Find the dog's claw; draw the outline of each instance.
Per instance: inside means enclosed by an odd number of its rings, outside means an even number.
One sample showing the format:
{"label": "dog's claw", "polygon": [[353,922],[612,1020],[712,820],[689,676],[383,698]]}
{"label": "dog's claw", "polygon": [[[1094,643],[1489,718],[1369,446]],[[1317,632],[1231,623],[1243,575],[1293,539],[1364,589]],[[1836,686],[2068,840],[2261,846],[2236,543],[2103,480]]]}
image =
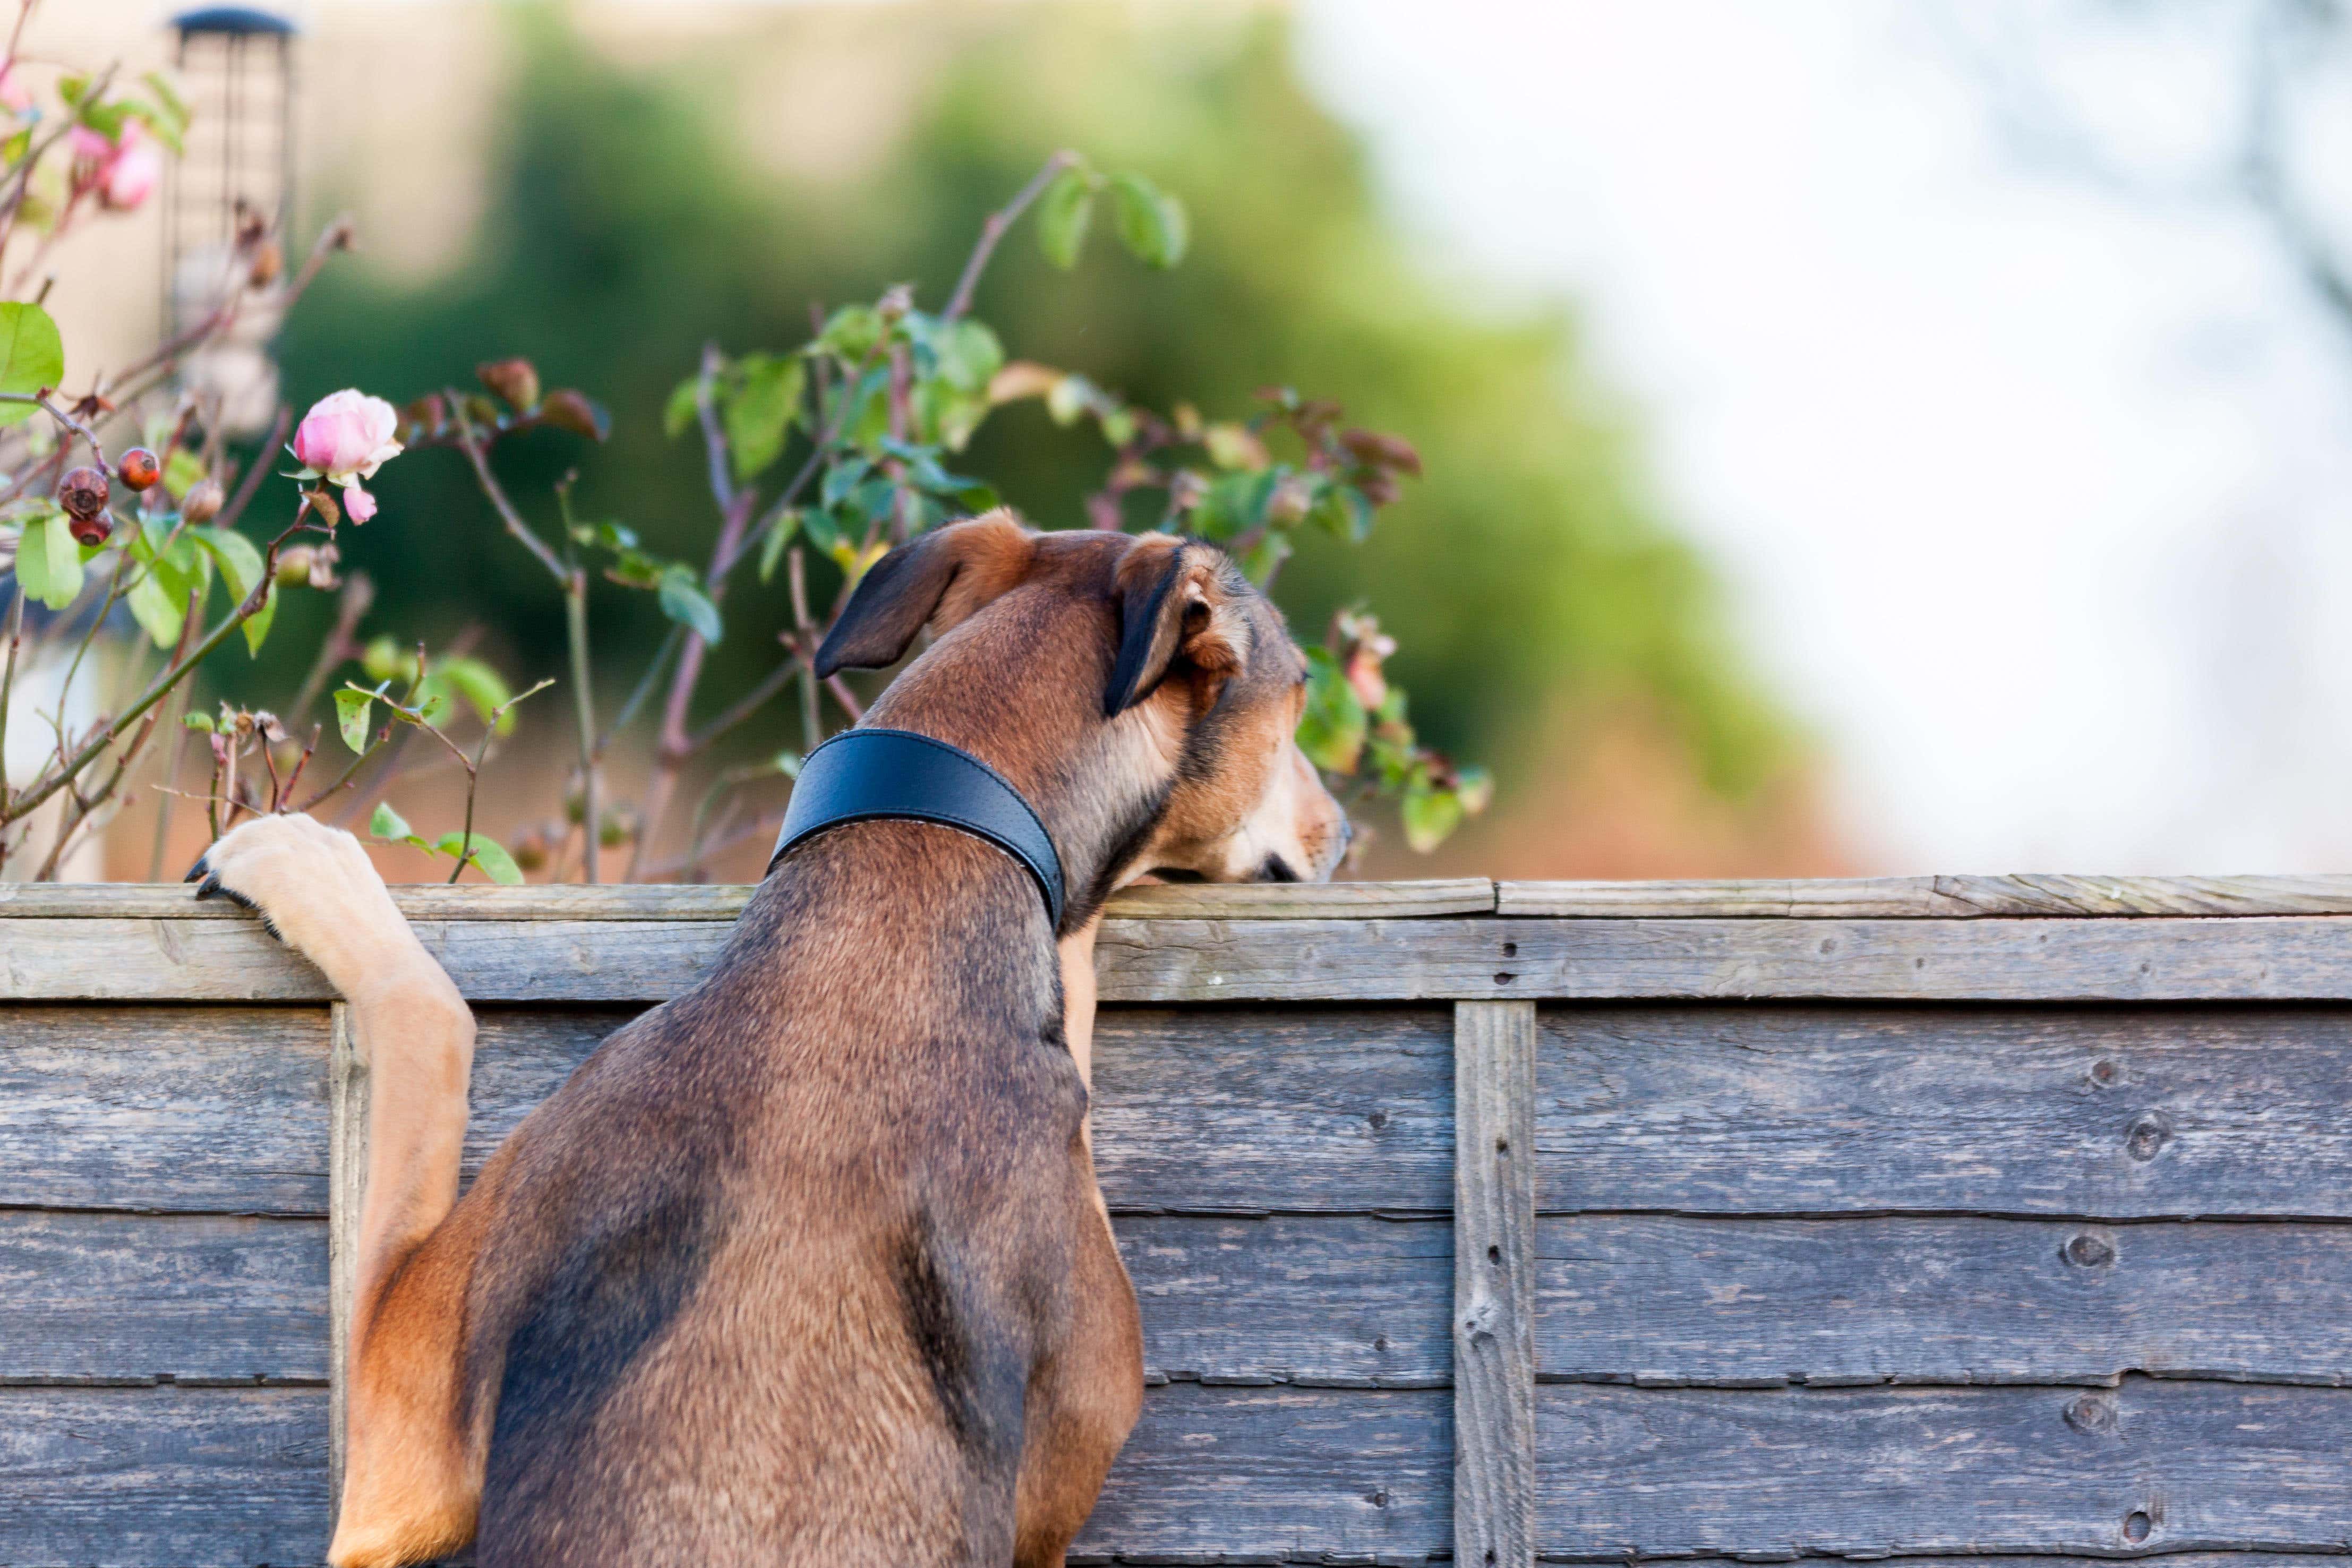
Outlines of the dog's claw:
{"label": "dog's claw", "polygon": [[[184,883],[192,883],[209,878],[208,853],[200,856],[183,879]],[[200,889],[196,895],[200,899],[208,895],[206,889]]]}

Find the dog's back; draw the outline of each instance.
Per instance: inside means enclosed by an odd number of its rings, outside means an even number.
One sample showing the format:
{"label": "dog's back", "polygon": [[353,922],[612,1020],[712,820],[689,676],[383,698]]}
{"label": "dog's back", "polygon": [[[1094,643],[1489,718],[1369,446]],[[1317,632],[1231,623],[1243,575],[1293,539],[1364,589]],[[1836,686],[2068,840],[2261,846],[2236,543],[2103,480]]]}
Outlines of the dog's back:
{"label": "dog's back", "polygon": [[[698,987],[616,1033],[520,1131],[484,1179],[502,1187],[499,1219],[475,1281],[467,1348],[467,1392],[496,1400],[478,1538],[482,1562],[1005,1563],[1011,1557],[1024,1400],[1040,1349],[1056,1342],[1079,1226],[1091,1218],[1079,1140],[1086,1094],[1061,1040],[1059,979],[1036,936],[935,917],[968,904],[971,921],[1043,918],[1004,857],[949,829],[874,822],[814,846],[761,889],[715,971]],[[877,856],[905,855],[927,904],[922,920],[842,897],[838,862],[853,852],[869,877]]]}

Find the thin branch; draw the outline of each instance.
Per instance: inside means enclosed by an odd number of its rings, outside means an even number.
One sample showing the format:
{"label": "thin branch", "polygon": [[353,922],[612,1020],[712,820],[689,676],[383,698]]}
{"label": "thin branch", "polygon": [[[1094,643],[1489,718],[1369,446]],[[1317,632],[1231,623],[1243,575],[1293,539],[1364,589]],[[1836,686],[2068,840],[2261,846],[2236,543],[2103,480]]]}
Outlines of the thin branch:
{"label": "thin branch", "polygon": [[478,437],[459,394],[453,390],[444,392],[456,426],[457,444],[467,457],[481,488],[509,533],[525,545],[561,586],[570,576],[561,559],[524,520],[488,466],[486,449]]}
{"label": "thin branch", "polygon": [[800,673],[800,664],[795,659],[778,666],[749,693],[688,738],[687,745],[689,752],[698,753],[721,736],[747,720]]}
{"label": "thin branch", "polygon": [[255,497],[263,480],[271,470],[270,454],[278,450],[286,439],[292,419],[290,408],[281,404],[276,413],[267,439],[259,449],[234,495],[210,525],[220,531],[233,528]]}
{"label": "thin branch", "polygon": [[1077,153],[1066,149],[1055,152],[1005,206],[984,219],[981,235],[940,319],[951,322],[961,318],[970,308],[979,282],[1003,236],[1059,174],[1081,162]]}

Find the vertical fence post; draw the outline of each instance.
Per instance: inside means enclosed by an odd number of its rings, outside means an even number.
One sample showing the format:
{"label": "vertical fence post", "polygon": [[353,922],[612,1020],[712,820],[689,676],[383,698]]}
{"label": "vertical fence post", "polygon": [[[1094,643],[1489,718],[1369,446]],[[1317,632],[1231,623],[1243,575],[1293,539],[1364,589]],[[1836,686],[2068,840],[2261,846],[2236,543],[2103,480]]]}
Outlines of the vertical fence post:
{"label": "vertical fence post", "polygon": [[1455,1009],[1455,1111],[1454,1381],[1454,1561],[1458,1568],[1532,1568],[1535,1551],[1534,1173],[1533,1143],[1535,1012],[1532,1001],[1464,1001]]}
{"label": "vertical fence post", "polygon": [[340,1507],[345,1455],[345,1422],[349,1333],[353,1293],[360,1213],[367,1161],[369,1077],[367,1064],[358,1051],[348,1005],[338,1000],[331,1008],[330,1113],[330,1530]]}

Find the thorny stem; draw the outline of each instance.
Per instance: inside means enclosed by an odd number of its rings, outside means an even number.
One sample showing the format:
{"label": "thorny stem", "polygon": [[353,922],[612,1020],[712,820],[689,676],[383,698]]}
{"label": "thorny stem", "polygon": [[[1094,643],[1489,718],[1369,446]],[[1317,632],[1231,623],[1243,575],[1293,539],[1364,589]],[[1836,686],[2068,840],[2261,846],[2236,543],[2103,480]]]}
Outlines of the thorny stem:
{"label": "thorny stem", "polygon": [[578,561],[572,540],[570,494],[573,476],[568,476],[556,491],[564,527],[564,558],[569,572],[565,587],[567,648],[572,676],[583,812],[583,877],[589,885],[601,881],[599,852],[600,802],[596,762],[597,737],[595,733],[587,619],[588,576]]}
{"label": "thorny stem", "polygon": [[455,423],[457,443],[474,470],[478,483],[509,533],[526,546],[561,587],[568,583],[571,574],[541,538],[524,520],[488,466],[486,449],[476,434],[459,394],[451,389],[444,393]]}
{"label": "thorny stem", "polygon": [[1026,184],[1003,208],[990,214],[983,222],[982,233],[940,319],[952,323],[969,309],[981,277],[1004,234],[1062,172],[1078,165],[1081,161],[1075,152],[1066,149],[1054,153]]}
{"label": "thorny stem", "polygon": [[373,595],[373,580],[362,573],[354,573],[345,583],[339,598],[337,618],[285,716],[288,720],[299,723],[318,698],[332,670],[359,653],[352,638],[358,622],[372,606]]}
{"label": "thorny stem", "polygon": [[801,711],[804,756],[816,748],[822,738],[814,660],[815,642],[807,595],[803,552],[797,544],[790,550],[788,577],[791,605],[797,631],[795,644],[799,658],[801,681]]}
{"label": "thorny stem", "polygon": [[530,688],[511,697],[492,710],[473,757],[469,759],[436,728],[426,727],[456,754],[466,768],[467,778],[467,800],[459,852],[448,882],[455,884],[472,857],[472,841],[479,772],[491,743],[506,713],[518,704],[555,683],[545,678]]}
{"label": "thorny stem", "polygon": [[63,429],[79,436],[88,445],[98,466],[103,468],[108,465],[103,448],[90,426],[50,402],[47,393],[0,392],[0,402],[32,405],[46,413]]}

